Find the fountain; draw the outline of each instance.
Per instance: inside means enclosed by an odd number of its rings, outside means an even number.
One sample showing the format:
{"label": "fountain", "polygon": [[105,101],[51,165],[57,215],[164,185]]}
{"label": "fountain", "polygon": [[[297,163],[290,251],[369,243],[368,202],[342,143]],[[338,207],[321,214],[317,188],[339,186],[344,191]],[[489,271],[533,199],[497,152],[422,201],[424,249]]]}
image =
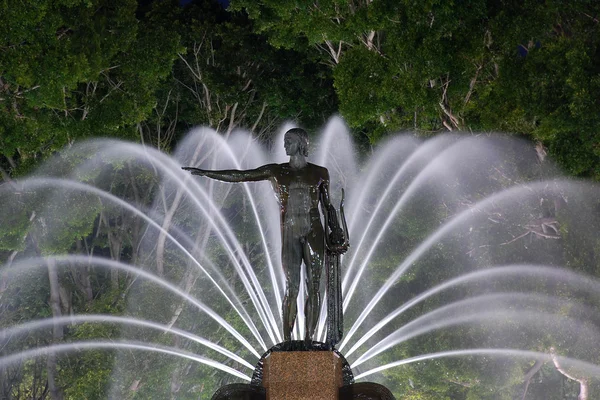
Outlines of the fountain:
{"label": "fountain", "polygon": [[[277,204],[268,182],[230,184],[194,178],[179,168],[185,164],[207,169],[249,169],[271,162],[286,162],[282,147],[284,126],[269,152],[242,130],[225,138],[206,128],[190,131],[171,156],[141,145],[111,140],[97,140],[76,144],[47,162],[28,178],[0,186],[0,248],[6,256],[0,274],[0,389],[16,398],[48,381],[47,391],[72,398],[146,398],[210,398],[222,385],[251,382],[257,361],[271,348],[283,341],[281,311],[285,281],[278,256],[281,243]],[[342,121],[334,117],[317,141],[311,162],[329,168],[332,202],[339,205],[342,188],[346,189],[346,213],[352,246],[341,260],[345,333],[336,350],[346,358],[358,384],[368,379],[387,386],[399,398],[427,394],[458,398],[544,398],[548,392],[590,396],[600,372],[599,325],[600,281],[595,278],[599,272],[600,186],[566,178],[529,144],[503,135],[441,135],[424,141],[409,134],[393,135],[366,156],[358,156]],[[323,306],[314,338],[318,341],[326,340],[326,312]],[[300,312],[291,338],[303,339],[305,320]],[[301,286],[297,309],[304,310],[305,289]]]}

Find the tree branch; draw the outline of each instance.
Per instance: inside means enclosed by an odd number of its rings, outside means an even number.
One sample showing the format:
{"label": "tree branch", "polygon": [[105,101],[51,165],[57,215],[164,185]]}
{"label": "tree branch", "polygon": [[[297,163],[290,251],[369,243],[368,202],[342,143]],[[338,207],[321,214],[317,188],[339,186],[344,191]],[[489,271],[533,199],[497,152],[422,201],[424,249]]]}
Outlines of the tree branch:
{"label": "tree branch", "polygon": [[325,44],[327,45],[328,51],[331,56],[333,59],[335,64],[339,64],[339,60],[341,53],[342,48],[342,44],[341,40],[338,44],[338,48],[339,49],[335,50],[330,40],[325,39]]}
{"label": "tree branch", "polygon": [[235,126],[235,114],[238,106],[238,102],[236,102],[233,106],[231,112],[230,120],[229,125],[226,136],[227,137],[230,135],[232,131]]}
{"label": "tree branch", "polygon": [[251,129],[251,132],[254,133],[260,121],[261,120],[267,105],[267,103],[268,102],[264,101],[260,112],[259,115],[256,120]]}
{"label": "tree branch", "polygon": [[580,386],[580,392],[578,396],[578,400],[588,400],[588,395],[589,389],[588,387],[589,383],[587,378],[578,378],[570,374],[563,368],[557,355],[554,347],[550,347],[550,355],[556,369],[558,371],[563,375],[569,379],[579,382]]}
{"label": "tree branch", "polygon": [[466,96],[465,97],[464,101],[464,105],[467,105],[474,90],[475,85],[477,81],[478,76],[483,66],[484,65],[479,65],[477,69],[473,78],[471,79],[469,89]]}
{"label": "tree branch", "polygon": [[521,400],[525,400],[531,380],[539,371],[544,364],[546,362],[538,359],[534,364],[524,376],[523,379],[525,383],[524,392]]}

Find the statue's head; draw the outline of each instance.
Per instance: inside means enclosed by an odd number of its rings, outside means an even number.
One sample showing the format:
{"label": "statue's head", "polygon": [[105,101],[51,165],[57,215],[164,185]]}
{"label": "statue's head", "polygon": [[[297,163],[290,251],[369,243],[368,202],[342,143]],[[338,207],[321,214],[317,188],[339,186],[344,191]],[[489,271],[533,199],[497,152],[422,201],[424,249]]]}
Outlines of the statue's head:
{"label": "statue's head", "polygon": [[285,133],[284,140],[284,144],[286,151],[288,155],[292,155],[290,153],[291,147],[293,143],[297,144],[298,153],[306,157],[308,156],[308,152],[309,142],[308,135],[306,131],[300,128],[292,128]]}

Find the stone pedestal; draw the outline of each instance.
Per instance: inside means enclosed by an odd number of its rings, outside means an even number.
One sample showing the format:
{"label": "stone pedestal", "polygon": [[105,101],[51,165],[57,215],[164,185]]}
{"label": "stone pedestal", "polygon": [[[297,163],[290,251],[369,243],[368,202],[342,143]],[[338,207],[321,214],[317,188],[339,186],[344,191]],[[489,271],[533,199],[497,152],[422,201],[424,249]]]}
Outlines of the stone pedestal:
{"label": "stone pedestal", "polygon": [[293,341],[278,344],[269,349],[260,359],[253,373],[250,384],[232,384],[222,387],[213,395],[212,400],[346,400],[396,400],[391,392],[381,385],[373,383],[355,383],[350,366],[344,356],[336,350],[330,351],[326,344],[318,342],[313,342],[307,345],[304,341]]}
{"label": "stone pedestal", "polygon": [[338,355],[330,351],[292,351],[288,352],[272,352],[264,361],[262,386],[266,388],[266,400],[337,400],[339,389],[343,384],[342,371],[342,361]]}

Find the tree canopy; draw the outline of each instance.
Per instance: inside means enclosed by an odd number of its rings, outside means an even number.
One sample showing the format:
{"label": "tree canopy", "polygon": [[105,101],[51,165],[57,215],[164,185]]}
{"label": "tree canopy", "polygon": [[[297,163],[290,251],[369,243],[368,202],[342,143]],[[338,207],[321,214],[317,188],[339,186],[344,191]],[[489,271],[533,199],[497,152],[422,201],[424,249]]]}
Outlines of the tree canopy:
{"label": "tree canopy", "polygon": [[573,174],[598,177],[598,127],[599,105],[597,100],[600,58],[600,25],[598,21],[600,7],[596,1],[583,1],[566,4],[561,1],[539,2],[498,2],[482,0],[471,2],[466,6],[444,1],[353,1],[335,0],[314,2],[233,0],[232,8],[245,10],[274,46],[292,48],[308,43],[322,50],[323,59],[331,64],[341,113],[352,128],[365,131],[373,143],[387,132],[408,129],[427,134],[449,130],[500,131],[527,136],[544,144],[559,163]]}

